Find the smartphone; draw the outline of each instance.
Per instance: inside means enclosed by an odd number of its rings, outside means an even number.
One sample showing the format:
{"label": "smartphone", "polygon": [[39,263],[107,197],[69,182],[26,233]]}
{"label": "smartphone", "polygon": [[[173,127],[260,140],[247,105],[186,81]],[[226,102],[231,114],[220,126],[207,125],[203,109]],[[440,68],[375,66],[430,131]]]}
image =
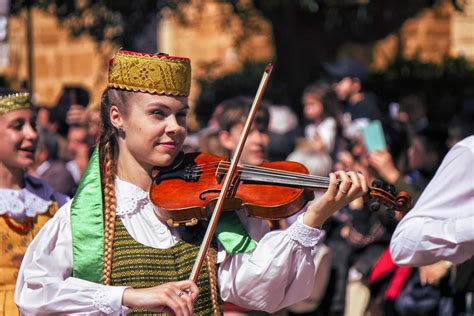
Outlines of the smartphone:
{"label": "smartphone", "polygon": [[375,151],[380,150],[386,149],[386,143],[381,123],[379,120],[372,121],[366,126],[362,130],[365,145],[369,153],[371,153]]}

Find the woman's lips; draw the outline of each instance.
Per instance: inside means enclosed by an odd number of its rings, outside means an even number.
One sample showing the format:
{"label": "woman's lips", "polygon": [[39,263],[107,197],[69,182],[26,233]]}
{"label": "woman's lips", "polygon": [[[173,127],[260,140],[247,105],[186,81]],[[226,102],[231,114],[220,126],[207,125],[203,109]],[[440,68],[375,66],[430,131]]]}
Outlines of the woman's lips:
{"label": "woman's lips", "polygon": [[26,152],[26,153],[30,153],[34,154],[35,150],[35,148],[31,147],[26,147],[22,148],[19,148],[19,151]]}
{"label": "woman's lips", "polygon": [[176,143],[172,142],[167,142],[163,143],[158,144],[164,148],[169,149],[176,149],[177,147]]}

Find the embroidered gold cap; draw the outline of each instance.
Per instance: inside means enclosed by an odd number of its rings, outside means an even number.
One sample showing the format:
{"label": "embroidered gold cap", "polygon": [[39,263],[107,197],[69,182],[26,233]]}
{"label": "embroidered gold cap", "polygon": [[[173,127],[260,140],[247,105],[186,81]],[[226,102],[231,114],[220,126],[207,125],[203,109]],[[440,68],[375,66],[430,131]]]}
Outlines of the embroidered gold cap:
{"label": "embroidered gold cap", "polygon": [[20,93],[16,93],[8,94],[4,96],[0,97],[0,115],[16,110],[27,108],[31,108],[32,104],[30,98],[30,94],[26,92],[22,92]]}
{"label": "embroidered gold cap", "polygon": [[189,96],[191,80],[191,66],[190,59],[182,57],[175,57],[164,54],[150,54],[119,50],[109,62],[109,70],[108,87],[122,89],[130,91],[136,91],[177,96]]}

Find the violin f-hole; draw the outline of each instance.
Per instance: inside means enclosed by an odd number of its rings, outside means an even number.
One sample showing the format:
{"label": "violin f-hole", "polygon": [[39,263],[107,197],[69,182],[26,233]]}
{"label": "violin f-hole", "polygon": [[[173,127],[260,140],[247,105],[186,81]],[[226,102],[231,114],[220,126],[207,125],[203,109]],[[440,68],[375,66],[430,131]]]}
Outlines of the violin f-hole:
{"label": "violin f-hole", "polygon": [[219,194],[220,192],[220,190],[218,189],[209,189],[202,191],[199,195],[199,199],[203,201],[207,199],[206,198],[205,195],[211,193]]}

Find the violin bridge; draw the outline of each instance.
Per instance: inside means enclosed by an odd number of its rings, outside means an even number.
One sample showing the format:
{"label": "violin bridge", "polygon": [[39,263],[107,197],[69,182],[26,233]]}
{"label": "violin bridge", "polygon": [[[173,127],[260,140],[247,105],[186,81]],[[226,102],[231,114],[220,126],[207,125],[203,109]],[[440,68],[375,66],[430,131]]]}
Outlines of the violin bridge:
{"label": "violin bridge", "polygon": [[216,181],[219,185],[221,183],[226,173],[226,170],[224,169],[222,169],[222,162],[220,162],[216,170]]}

